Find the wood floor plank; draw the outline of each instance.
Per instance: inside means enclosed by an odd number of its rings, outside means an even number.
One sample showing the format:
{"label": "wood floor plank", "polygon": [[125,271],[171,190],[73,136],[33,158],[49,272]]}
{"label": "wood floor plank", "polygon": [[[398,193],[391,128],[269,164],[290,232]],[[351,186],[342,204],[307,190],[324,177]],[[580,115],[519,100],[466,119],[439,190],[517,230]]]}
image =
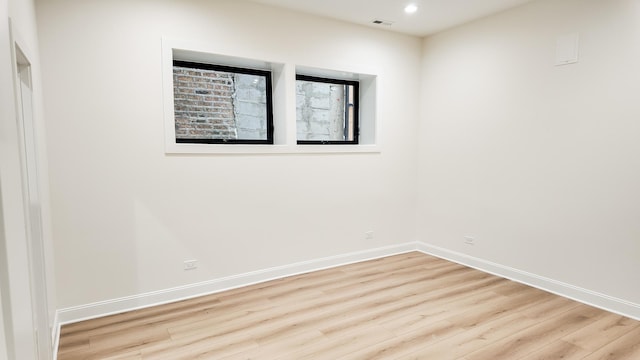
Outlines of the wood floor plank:
{"label": "wood floor plank", "polygon": [[95,359],[145,359],[214,359],[219,360],[278,359],[282,360],[413,359],[459,360],[508,359],[640,359],[640,322],[602,311],[537,289],[417,252],[393,256],[297,275],[187,300],[62,326],[58,355],[58,360]]}
{"label": "wood floor plank", "polygon": [[276,359],[299,360],[336,359],[343,357],[363,349],[392,337],[394,335],[379,327],[373,325],[359,328],[340,337],[325,337],[323,341],[307,346],[303,351],[286,355]]}
{"label": "wood floor plank", "polygon": [[426,324],[422,327],[410,332],[407,332],[400,336],[393,337],[385,341],[367,347],[363,349],[340,358],[341,360],[354,359],[360,360],[379,359],[387,359],[403,357],[419,348],[442,340],[464,332],[464,330],[445,320]]}
{"label": "wood floor plank", "polygon": [[635,328],[604,346],[598,350],[585,357],[584,360],[636,360],[640,359],[640,327],[635,327]]}
{"label": "wood floor plank", "polygon": [[477,324],[471,328],[467,328],[462,334],[450,337],[434,344],[425,344],[415,351],[407,356],[399,357],[402,359],[436,359],[441,360],[458,359],[464,355],[468,354],[483,348],[496,341],[504,338],[518,331],[528,328],[536,323],[534,319],[529,319],[518,313],[513,312],[497,318],[490,318]]}
{"label": "wood floor plank", "polygon": [[300,353],[309,346],[314,346],[319,343],[326,341],[324,334],[315,330],[310,331],[302,331],[296,334],[283,339],[262,344],[259,347],[241,352],[221,358],[221,360],[238,360],[259,359],[263,358],[264,354],[277,354],[282,358],[292,358],[293,354]]}
{"label": "wood floor plank", "polygon": [[589,352],[577,346],[562,340],[558,340],[550,344],[539,349],[539,350],[521,358],[518,360],[543,360],[574,359],[576,360],[584,358]]}
{"label": "wood floor plank", "polygon": [[[468,285],[455,287],[453,290],[445,289],[441,289],[431,292],[426,291],[417,293],[387,304],[384,306],[372,309],[364,309],[347,317],[341,321],[336,322],[327,327],[321,328],[322,332],[330,336],[338,336],[342,333],[356,327],[372,322],[384,322],[403,315],[417,311],[424,306],[425,303],[430,303],[433,308],[438,308],[438,305],[449,301],[457,296],[470,296],[470,292],[465,290],[470,286]],[[485,282],[490,285],[492,279],[486,279]]]}
{"label": "wood floor plank", "polygon": [[602,311],[583,305],[572,309],[564,313],[557,317],[546,318],[541,322],[500,340],[499,340],[476,352],[464,356],[470,360],[507,359],[518,359],[536,351],[544,347],[565,335],[569,334],[586,325],[594,321],[597,316],[602,316]]}
{"label": "wood floor plank", "polygon": [[[607,314],[606,316],[594,322],[563,338],[563,340],[587,350],[591,351],[595,351],[607,344],[632,331],[640,326],[640,322],[632,320],[616,314]],[[638,341],[640,344],[640,337]]]}
{"label": "wood floor plank", "polygon": [[405,333],[414,331],[421,328],[430,323],[449,319],[457,314],[463,313],[468,309],[483,303],[487,303],[495,300],[497,295],[490,291],[486,291],[477,294],[475,293],[466,297],[450,302],[445,301],[435,302],[428,307],[422,306],[418,306],[415,308],[387,319],[382,319],[381,325],[397,335],[401,335]]}
{"label": "wood floor plank", "polygon": [[548,293],[544,293],[548,296],[544,299],[539,299],[541,300],[517,310],[522,314],[533,319],[541,319],[556,316],[569,310],[581,304],[569,299],[557,296]]}

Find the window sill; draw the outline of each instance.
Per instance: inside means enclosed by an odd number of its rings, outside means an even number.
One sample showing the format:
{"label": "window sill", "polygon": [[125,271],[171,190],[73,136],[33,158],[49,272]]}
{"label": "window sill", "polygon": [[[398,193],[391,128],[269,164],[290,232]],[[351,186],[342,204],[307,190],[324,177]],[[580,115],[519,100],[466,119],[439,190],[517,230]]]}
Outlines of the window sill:
{"label": "window sill", "polygon": [[381,153],[380,145],[286,145],[227,145],[205,144],[172,144],[165,149],[165,153],[169,155],[178,154],[217,155],[228,155],[239,154],[258,155],[281,154],[339,154],[362,153]]}

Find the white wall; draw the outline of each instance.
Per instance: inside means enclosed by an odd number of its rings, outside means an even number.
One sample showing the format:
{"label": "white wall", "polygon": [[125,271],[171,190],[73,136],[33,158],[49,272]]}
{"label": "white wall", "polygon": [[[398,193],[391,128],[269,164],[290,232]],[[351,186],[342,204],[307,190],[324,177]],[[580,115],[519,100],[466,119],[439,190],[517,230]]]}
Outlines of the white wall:
{"label": "white wall", "polygon": [[[55,243],[58,303],[64,308],[174,287],[296,262],[412,241],[415,233],[418,95],[420,83],[420,39],[238,1],[165,1],[129,0],[107,1],[51,0],[37,3],[45,90]],[[163,115],[161,61],[161,41],[162,37],[210,43],[222,54],[295,65],[378,75],[378,120],[383,124],[382,152],[373,154],[295,155],[165,155],[163,144]],[[196,271],[182,271],[182,261],[196,258],[200,266]],[[374,240],[365,240],[364,233],[370,230],[375,232]]]}
{"label": "white wall", "polygon": [[[542,276],[640,305],[640,222],[638,218],[640,211],[640,101],[640,0],[541,0],[434,36],[424,41],[420,143],[418,231],[421,239],[429,244]],[[580,32],[580,63],[554,68],[556,37],[573,32]],[[474,236],[477,243],[473,246],[463,244],[463,236]]]}

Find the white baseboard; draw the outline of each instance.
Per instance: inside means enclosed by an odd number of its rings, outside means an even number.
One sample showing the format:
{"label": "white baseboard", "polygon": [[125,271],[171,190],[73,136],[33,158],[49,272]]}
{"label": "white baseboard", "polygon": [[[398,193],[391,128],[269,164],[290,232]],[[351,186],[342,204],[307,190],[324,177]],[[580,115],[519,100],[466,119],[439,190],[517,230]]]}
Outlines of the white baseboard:
{"label": "white baseboard", "polygon": [[416,242],[416,249],[421,252],[454,262],[521,283],[547,291],[582,303],[596,307],[615,313],[638,320],[640,320],[640,305],[624,300],[541,276],[516,269],[471,256],[421,242]]}
{"label": "white baseboard", "polygon": [[299,274],[343,265],[417,250],[416,243],[406,243],[323,258],[286,265],[207,281],[173,288],[104,301],[57,310],[58,324],[67,324],[118,313],[169,303],[263,282]]}
{"label": "white baseboard", "polygon": [[58,336],[61,325],[104,316],[173,302],[285,277],[402,253],[418,251],[525,284],[568,298],[640,321],[640,305],[548,278],[439,247],[420,242],[407,243],[311,260],[207,281],[168,289],[57,310],[54,325],[55,348],[57,348]]}

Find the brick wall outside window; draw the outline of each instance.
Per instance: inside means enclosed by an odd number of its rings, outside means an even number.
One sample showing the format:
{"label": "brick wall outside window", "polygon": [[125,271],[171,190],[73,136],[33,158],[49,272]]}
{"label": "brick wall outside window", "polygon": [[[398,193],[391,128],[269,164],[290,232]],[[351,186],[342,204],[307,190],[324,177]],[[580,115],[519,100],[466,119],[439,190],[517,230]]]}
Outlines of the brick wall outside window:
{"label": "brick wall outside window", "polygon": [[266,117],[266,84],[263,77],[258,76],[203,69],[173,66],[175,123],[176,138],[187,139],[265,139],[267,134]]}

